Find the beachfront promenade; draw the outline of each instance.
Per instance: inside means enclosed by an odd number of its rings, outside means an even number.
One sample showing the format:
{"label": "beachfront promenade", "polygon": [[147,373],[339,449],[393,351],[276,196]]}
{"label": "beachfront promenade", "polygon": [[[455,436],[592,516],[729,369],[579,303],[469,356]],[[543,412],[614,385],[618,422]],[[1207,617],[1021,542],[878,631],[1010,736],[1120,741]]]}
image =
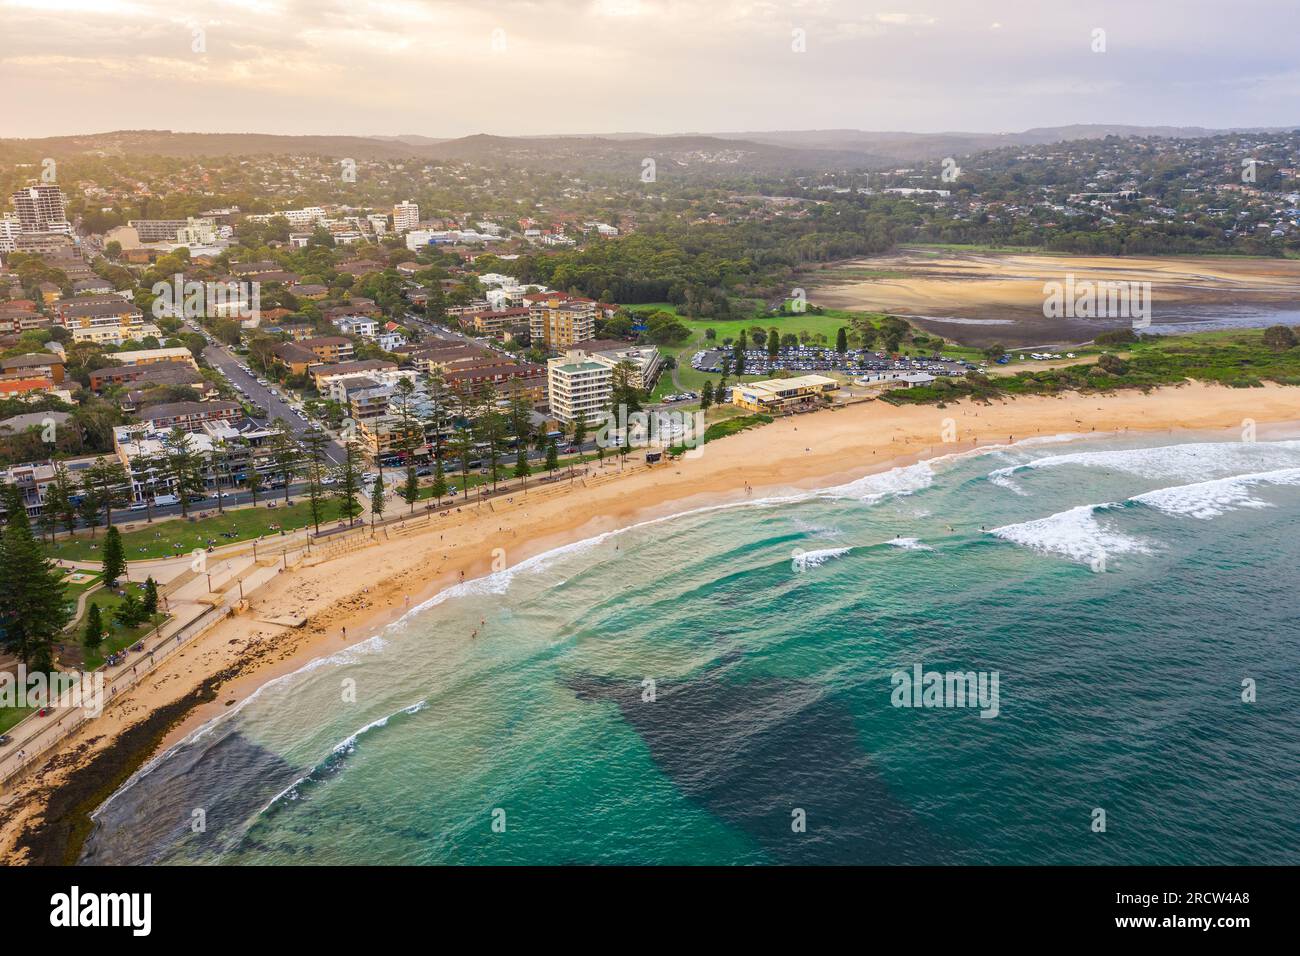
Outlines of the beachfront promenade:
{"label": "beachfront promenade", "polygon": [[[138,644],[140,651],[128,650],[119,665],[102,667],[104,710],[160,666],[228,616],[246,610],[251,596],[280,573],[338,558],[365,547],[380,546],[392,536],[404,536],[453,524],[466,509],[499,511],[594,487],[649,468],[669,468],[672,464],[648,465],[638,460],[619,461],[615,457],[598,466],[556,472],[555,477],[501,480],[496,490],[478,489],[467,498],[443,499],[441,506],[425,501],[413,511],[399,500],[395,513],[372,526],[362,518],[352,526],[323,527],[319,536],[306,528],[269,538],[239,542],[205,553],[198,564],[193,556],[130,562],[128,579],[137,581],[151,575],[158,582],[168,619]],[[31,714],[8,731],[11,739],[0,756],[0,800],[9,787],[95,716],[66,695],[43,715]],[[64,566],[98,567],[90,563],[63,561]]]}

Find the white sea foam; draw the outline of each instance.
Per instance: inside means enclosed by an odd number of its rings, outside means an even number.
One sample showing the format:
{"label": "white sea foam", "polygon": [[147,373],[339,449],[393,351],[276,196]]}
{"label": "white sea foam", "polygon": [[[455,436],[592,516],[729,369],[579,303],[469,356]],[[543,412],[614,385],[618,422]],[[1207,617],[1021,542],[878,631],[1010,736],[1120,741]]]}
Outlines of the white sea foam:
{"label": "white sea foam", "polygon": [[1300,441],[1290,440],[1274,442],[1229,442],[1187,443],[1131,449],[1078,452],[1044,457],[996,470],[987,477],[995,483],[1018,472],[1057,468],[1070,465],[1117,471],[1147,479],[1205,480],[1226,477],[1246,469],[1255,470],[1300,464]]}
{"label": "white sea foam", "polygon": [[[427,708],[427,700],[422,700],[414,704],[370,722],[341,741],[331,749],[331,756],[351,754],[354,750],[359,739],[374,729],[385,727],[391,719],[400,713],[411,714],[417,713]],[[311,778],[318,768],[314,767],[307,773],[297,778],[260,809],[259,815],[263,814],[282,799],[298,800],[298,788],[306,781]]]}
{"label": "white sea foam", "polygon": [[1131,500],[1156,509],[1167,514],[1202,519],[1209,519],[1238,508],[1269,508],[1269,503],[1254,495],[1252,490],[1261,485],[1300,485],[1300,467],[1296,467],[1216,479],[1161,489],[1134,496]]}
{"label": "white sea foam", "polygon": [[927,551],[934,551],[932,547],[923,543],[918,539],[914,537],[897,537],[885,542],[886,545],[906,550]]}
{"label": "white sea foam", "polygon": [[795,560],[796,564],[804,568],[818,567],[824,564],[829,560],[843,556],[851,551],[852,547],[837,547],[801,552]]}
{"label": "white sea foam", "polygon": [[887,497],[909,495],[929,487],[933,484],[935,473],[929,462],[924,461],[884,472],[868,475],[845,484],[813,492],[809,497],[833,498],[859,500],[868,503],[874,503]]}
{"label": "white sea foam", "polygon": [[1014,480],[1011,476],[1012,469],[1001,469],[990,474],[988,477],[990,483],[1011,491],[1018,495],[1025,496],[1028,494],[1021,485]]}
{"label": "white sea foam", "polygon": [[1059,554],[1079,562],[1090,563],[1100,555],[1131,554],[1150,554],[1153,550],[1146,542],[1105,527],[1097,518],[1096,512],[1116,507],[1113,503],[1080,506],[1042,518],[995,528],[990,533],[998,537],[1043,553]]}

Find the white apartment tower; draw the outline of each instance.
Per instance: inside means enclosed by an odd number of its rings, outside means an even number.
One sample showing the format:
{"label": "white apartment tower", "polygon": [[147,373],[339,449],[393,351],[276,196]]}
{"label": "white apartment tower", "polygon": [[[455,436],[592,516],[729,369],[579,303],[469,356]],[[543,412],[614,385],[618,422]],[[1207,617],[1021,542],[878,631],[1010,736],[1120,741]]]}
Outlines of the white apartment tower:
{"label": "white apartment tower", "polygon": [[407,200],[393,207],[393,229],[395,233],[402,233],[414,228],[419,222],[419,208],[417,203]]}
{"label": "white apartment tower", "polygon": [[16,211],[23,232],[35,233],[46,232],[71,233],[71,228],[66,219],[65,197],[59,186],[51,183],[43,183],[22,188],[12,194],[11,199]]}

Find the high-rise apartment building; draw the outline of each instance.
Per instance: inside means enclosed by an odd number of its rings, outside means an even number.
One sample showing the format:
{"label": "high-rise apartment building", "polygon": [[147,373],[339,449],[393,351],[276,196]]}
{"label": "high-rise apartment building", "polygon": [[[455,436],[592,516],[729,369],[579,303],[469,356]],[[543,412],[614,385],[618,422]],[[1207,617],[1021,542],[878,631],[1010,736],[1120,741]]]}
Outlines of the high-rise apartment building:
{"label": "high-rise apartment building", "polygon": [[48,232],[71,233],[71,227],[66,218],[66,202],[63,192],[57,184],[43,183],[22,188],[12,194],[11,199],[23,232]]}
{"label": "high-rise apartment building", "polygon": [[414,228],[419,222],[419,208],[417,204],[408,200],[393,207],[393,226],[394,232],[399,234]]}

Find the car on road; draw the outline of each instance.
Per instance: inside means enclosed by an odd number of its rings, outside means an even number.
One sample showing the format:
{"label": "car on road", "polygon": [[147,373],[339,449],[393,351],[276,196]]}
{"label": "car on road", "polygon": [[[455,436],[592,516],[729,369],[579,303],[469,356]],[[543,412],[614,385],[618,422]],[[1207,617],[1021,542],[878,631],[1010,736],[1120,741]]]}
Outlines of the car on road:
{"label": "car on road", "polygon": [[180,500],[178,496],[170,494],[154,495],[154,505],[159,507],[166,506],[170,506],[179,504]]}
{"label": "car on road", "polygon": [[137,501],[130,504],[128,510],[133,511],[145,511],[148,507],[148,503],[144,501]]}

